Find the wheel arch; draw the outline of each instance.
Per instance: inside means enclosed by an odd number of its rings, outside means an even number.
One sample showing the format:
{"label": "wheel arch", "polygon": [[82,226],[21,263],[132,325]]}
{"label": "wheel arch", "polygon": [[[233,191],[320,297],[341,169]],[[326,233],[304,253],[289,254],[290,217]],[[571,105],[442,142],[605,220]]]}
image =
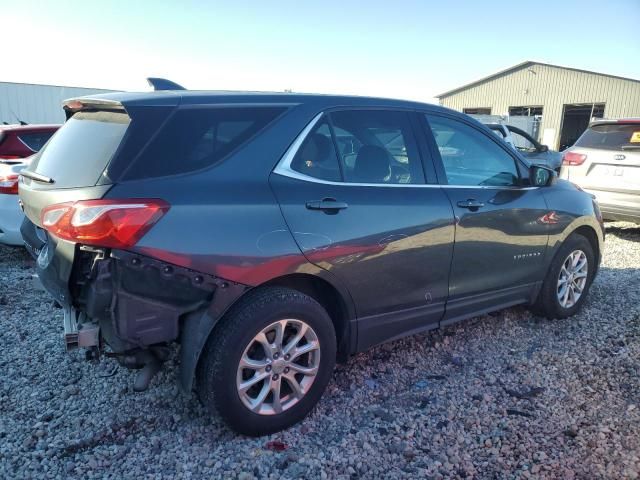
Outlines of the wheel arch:
{"label": "wheel arch", "polygon": [[356,331],[352,324],[351,320],[355,318],[355,313],[349,296],[343,289],[320,276],[306,273],[294,273],[272,279],[256,288],[278,286],[296,290],[316,300],[327,312],[332,320],[336,334],[338,361],[345,361],[353,350],[356,342]]}
{"label": "wheel arch", "polygon": [[234,288],[226,288],[227,293],[221,301],[214,300],[207,309],[199,310],[188,315],[182,320],[179,377],[179,383],[184,391],[189,392],[193,389],[195,373],[201,358],[204,347],[209,337],[214,334],[216,327],[230,309],[244,298],[250,292],[268,287],[284,287],[299,291],[313,298],[324,307],[332,320],[337,335],[337,360],[344,362],[355,349],[357,338],[357,331],[355,327],[355,310],[348,291],[338,284],[318,275],[307,273],[293,273],[277,277],[251,288],[238,285]]}
{"label": "wheel arch", "polygon": [[576,234],[580,235],[586,238],[589,242],[591,246],[596,257],[596,273],[600,264],[601,256],[601,252],[600,243],[595,229],[588,225],[582,225],[571,232],[567,237],[571,235]]}

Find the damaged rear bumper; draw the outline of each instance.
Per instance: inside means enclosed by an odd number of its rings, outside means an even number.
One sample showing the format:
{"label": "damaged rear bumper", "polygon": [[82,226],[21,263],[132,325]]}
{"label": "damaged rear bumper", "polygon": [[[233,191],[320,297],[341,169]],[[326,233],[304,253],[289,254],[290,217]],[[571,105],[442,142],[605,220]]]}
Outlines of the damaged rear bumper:
{"label": "damaged rear bumper", "polygon": [[[166,346],[173,342],[182,342],[180,382],[185,389],[190,390],[197,361],[208,336],[219,318],[249,287],[131,252],[80,247],[75,257],[69,287],[71,302],[64,305],[64,339],[67,350],[82,347],[92,349],[98,359],[102,352],[115,357],[125,366],[135,368],[147,367],[154,372],[158,370],[158,359],[165,356]],[[136,391],[141,384],[145,389],[151,376],[145,374],[148,379],[143,382],[136,381]],[[103,352],[105,346],[109,347],[110,352]]]}
{"label": "damaged rear bumper", "polygon": [[63,319],[64,329],[64,340],[67,351],[80,347],[85,348],[98,347],[100,343],[99,328],[98,324],[87,319],[84,313],[79,312],[70,306],[63,306],[64,315]]}

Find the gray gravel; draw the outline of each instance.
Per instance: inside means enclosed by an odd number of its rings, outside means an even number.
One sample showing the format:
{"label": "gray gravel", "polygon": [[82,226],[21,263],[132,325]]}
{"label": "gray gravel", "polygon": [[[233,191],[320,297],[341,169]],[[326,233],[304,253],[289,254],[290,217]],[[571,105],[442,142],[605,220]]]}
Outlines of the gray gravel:
{"label": "gray gravel", "polygon": [[[283,433],[259,439],[240,437],[226,429],[218,418],[211,419],[195,399],[182,395],[175,385],[175,361],[159,375],[145,394],[132,392],[133,375],[108,361],[96,367],[84,362],[81,352],[66,354],[61,339],[61,315],[46,295],[33,289],[30,279],[34,265],[23,250],[0,247],[0,478],[10,478],[346,478],[408,477],[413,478],[638,478],[640,464],[640,229],[630,224],[609,224],[603,265],[582,314],[562,322],[533,317],[524,307],[476,318],[442,330],[387,344],[360,355],[338,368],[320,404],[306,421]],[[289,448],[275,452],[264,445],[275,439]]]}

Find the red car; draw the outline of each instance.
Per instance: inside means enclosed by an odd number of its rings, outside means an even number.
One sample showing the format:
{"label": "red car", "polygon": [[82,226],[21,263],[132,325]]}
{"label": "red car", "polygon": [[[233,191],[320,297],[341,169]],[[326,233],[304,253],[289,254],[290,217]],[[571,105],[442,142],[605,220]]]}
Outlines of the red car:
{"label": "red car", "polygon": [[23,158],[28,157],[39,151],[42,147],[58,129],[61,125],[0,125],[0,162],[7,163],[14,161],[18,162]]}

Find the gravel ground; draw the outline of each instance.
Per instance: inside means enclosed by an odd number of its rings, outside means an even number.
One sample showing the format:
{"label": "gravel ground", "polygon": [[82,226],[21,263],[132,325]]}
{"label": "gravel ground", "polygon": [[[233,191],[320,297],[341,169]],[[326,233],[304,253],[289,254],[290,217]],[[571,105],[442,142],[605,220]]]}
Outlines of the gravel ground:
{"label": "gravel ground", "polygon": [[[23,250],[0,247],[0,477],[5,478],[306,478],[520,478],[638,478],[640,464],[640,228],[626,223],[609,224],[603,266],[581,315],[561,322],[536,318],[523,308],[515,308],[375,348],[338,367],[323,399],[307,420],[284,433],[257,439],[244,438],[227,430],[218,418],[210,419],[194,397],[185,397],[176,387],[174,361],[157,377],[147,393],[132,392],[133,375],[107,361],[96,367],[84,362],[81,353],[66,354],[61,339],[61,312],[52,308],[49,298],[31,286],[32,263]],[[287,447],[283,452],[267,448],[267,442],[276,440]]]}

